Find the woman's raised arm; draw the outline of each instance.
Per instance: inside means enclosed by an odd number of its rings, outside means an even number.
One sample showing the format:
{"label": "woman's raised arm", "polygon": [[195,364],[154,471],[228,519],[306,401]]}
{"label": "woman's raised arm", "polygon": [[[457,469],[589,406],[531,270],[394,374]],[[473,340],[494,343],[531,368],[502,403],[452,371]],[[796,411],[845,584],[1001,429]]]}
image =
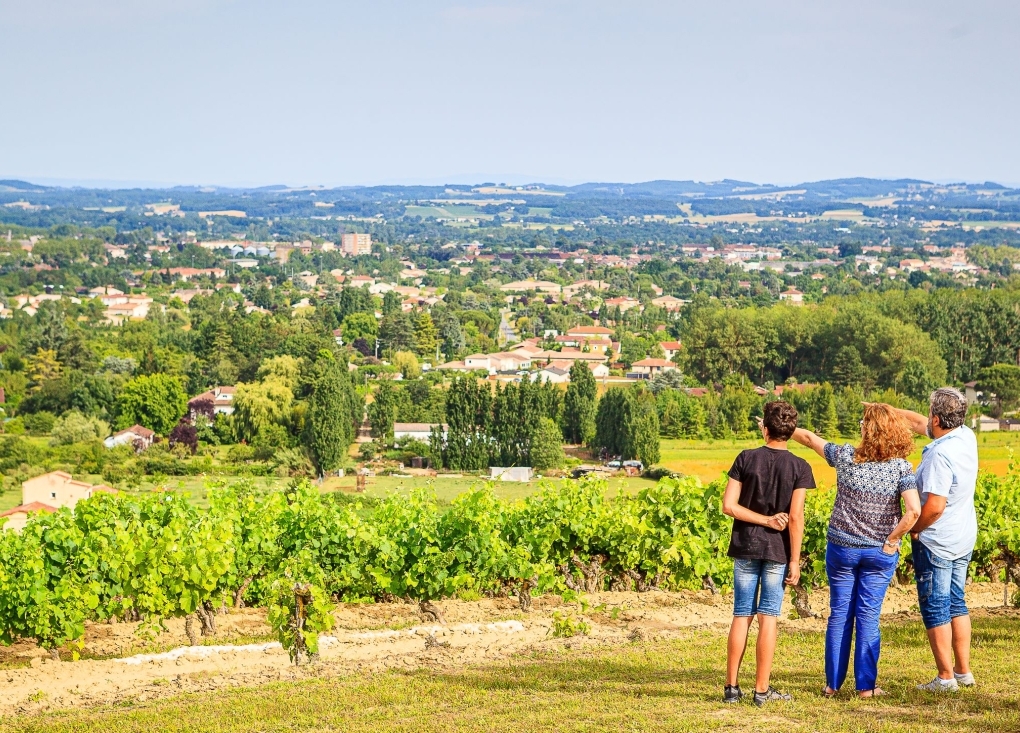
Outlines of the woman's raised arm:
{"label": "woman's raised arm", "polygon": [[795,441],[813,450],[825,459],[824,449],[826,444],[829,442],[812,432],[802,428],[797,428],[791,437]]}

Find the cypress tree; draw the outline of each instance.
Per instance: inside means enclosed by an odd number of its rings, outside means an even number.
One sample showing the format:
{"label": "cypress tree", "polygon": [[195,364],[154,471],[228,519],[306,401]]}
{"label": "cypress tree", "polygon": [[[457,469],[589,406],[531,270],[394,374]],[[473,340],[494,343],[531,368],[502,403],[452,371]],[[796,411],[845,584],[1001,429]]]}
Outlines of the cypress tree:
{"label": "cypress tree", "polygon": [[643,390],[637,391],[615,386],[608,391],[599,402],[596,417],[595,445],[611,456],[618,456],[624,460],[640,458],[647,466],[659,461],[659,420],[654,396]]}
{"label": "cypress tree", "polygon": [[645,391],[633,395],[632,420],[627,426],[628,438],[627,443],[629,458],[639,458],[646,466],[650,466],[660,460],[659,437],[660,426],[654,396]]}
{"label": "cypress tree", "polygon": [[819,388],[816,398],[817,410],[816,424],[818,434],[828,438],[837,438],[839,434],[839,420],[834,392],[830,384],[826,383]]}
{"label": "cypress tree", "polygon": [[590,443],[595,436],[595,424],[597,389],[596,381],[590,369],[580,360],[576,360],[570,370],[570,380],[563,403],[563,431],[566,439],[575,444]]}
{"label": "cypress tree", "polygon": [[594,444],[611,456],[624,456],[628,450],[628,437],[626,427],[631,422],[631,402],[626,390],[620,387],[615,387],[608,390],[599,402],[596,414]]}
{"label": "cypress tree", "polygon": [[315,384],[310,407],[311,443],[313,458],[321,473],[333,472],[342,466],[348,449],[355,435],[355,418],[360,422],[360,401],[347,372],[346,363],[327,358],[324,371]]}

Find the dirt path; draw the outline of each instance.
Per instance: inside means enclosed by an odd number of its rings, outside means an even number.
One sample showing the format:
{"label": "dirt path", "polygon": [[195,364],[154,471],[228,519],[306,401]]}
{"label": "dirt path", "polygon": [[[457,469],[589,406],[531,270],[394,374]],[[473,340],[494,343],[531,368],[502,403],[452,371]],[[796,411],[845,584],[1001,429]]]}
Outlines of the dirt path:
{"label": "dirt path", "polygon": [[[115,703],[129,700],[144,701],[176,694],[271,682],[400,668],[452,669],[503,658],[527,650],[560,648],[565,645],[620,644],[635,640],[666,639],[694,626],[724,629],[730,619],[732,596],[712,596],[709,592],[598,593],[585,596],[585,604],[565,603],[557,596],[535,598],[531,612],[522,613],[513,599],[487,599],[473,602],[447,601],[441,604],[448,624],[442,626],[422,624],[414,604],[343,605],[337,612],[334,634],[321,640],[321,658],[314,664],[295,667],[279,645],[269,640],[270,631],[262,611],[246,610],[217,617],[217,636],[206,641],[210,646],[187,647],[182,620],[168,622],[168,631],[144,647],[135,636],[135,624],[90,625],[87,630],[85,656],[115,658],[52,662],[42,651],[24,644],[7,649],[3,658],[9,666],[0,670],[0,714],[6,715]],[[550,633],[554,612],[585,617],[592,629],[587,637],[555,638]],[[1002,584],[974,584],[968,587],[967,601],[974,610],[1002,607]],[[916,617],[916,596],[911,586],[889,590],[882,613]],[[782,621],[786,627],[809,630],[823,630],[825,621],[821,618]],[[815,612],[827,609],[827,591],[813,592],[811,600]],[[11,668],[11,661],[30,659],[29,667]]]}

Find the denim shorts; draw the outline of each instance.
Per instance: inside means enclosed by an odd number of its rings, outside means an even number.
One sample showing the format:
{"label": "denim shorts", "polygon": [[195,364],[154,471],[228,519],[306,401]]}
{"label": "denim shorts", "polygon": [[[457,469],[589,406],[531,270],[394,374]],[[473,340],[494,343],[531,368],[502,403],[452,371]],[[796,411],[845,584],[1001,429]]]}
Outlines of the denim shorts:
{"label": "denim shorts", "polygon": [[784,583],[787,573],[787,564],[764,560],[734,559],[734,617],[751,617],[759,614],[780,617],[785,589]]}
{"label": "denim shorts", "polygon": [[946,560],[934,554],[917,539],[912,543],[912,558],[916,580],[920,612],[926,630],[950,623],[952,619],[969,614],[964,595],[966,578],[972,553],[953,560]]}

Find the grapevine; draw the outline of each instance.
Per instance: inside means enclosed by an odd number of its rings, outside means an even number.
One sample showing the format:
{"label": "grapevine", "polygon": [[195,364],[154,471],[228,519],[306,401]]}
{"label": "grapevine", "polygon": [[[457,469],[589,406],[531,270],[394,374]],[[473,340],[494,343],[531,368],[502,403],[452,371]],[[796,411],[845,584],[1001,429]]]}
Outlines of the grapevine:
{"label": "grapevine", "polygon": [[[195,644],[199,633],[215,634],[214,609],[245,604],[266,608],[275,633],[297,663],[316,655],[319,635],[332,628],[334,603],[404,599],[417,603],[425,620],[444,623],[442,601],[464,591],[476,595],[516,595],[523,611],[529,609],[532,592],[578,594],[608,590],[727,589],[732,583],[732,562],[725,556],[732,523],[721,512],[722,480],[703,485],[695,478],[665,478],[637,493],[608,497],[604,481],[589,477],[542,486],[538,492],[518,501],[500,500],[489,485],[463,494],[447,506],[440,506],[431,487],[387,497],[370,507],[334,500],[304,481],[283,492],[258,492],[250,483],[211,487],[209,507],[201,510],[177,494],[157,492],[140,496],[99,495],[52,514],[32,516],[22,531],[0,531],[0,644],[30,638],[52,654],[77,646],[87,623],[119,619],[141,622],[141,631],[161,631],[167,618],[183,618]],[[982,473],[976,494],[980,528],[974,559],[976,572],[1020,586],[1020,466],[1002,478]],[[826,530],[835,492],[821,491],[808,493],[800,584],[795,589],[795,607],[800,615],[810,615],[809,590],[824,585]],[[904,550],[900,577],[909,577],[909,554]]]}

